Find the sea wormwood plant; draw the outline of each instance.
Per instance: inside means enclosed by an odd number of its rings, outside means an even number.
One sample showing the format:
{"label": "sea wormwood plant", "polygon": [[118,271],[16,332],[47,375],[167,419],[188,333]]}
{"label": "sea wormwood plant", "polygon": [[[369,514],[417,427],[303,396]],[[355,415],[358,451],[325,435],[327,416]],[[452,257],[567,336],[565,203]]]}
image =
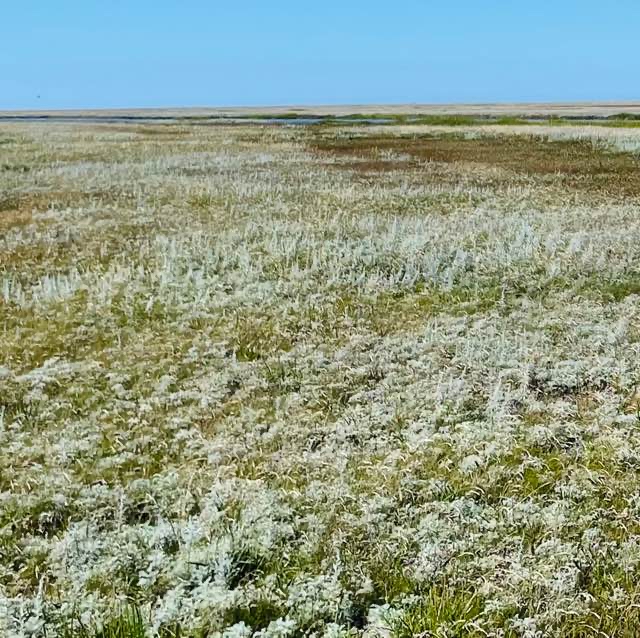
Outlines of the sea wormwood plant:
{"label": "sea wormwood plant", "polygon": [[10,638],[65,636],[389,636],[633,636],[638,624],[640,529],[638,394],[640,379],[639,249],[637,160],[640,132],[631,128],[497,124],[298,127],[180,121],[177,125],[2,124],[0,189],[0,635]]}

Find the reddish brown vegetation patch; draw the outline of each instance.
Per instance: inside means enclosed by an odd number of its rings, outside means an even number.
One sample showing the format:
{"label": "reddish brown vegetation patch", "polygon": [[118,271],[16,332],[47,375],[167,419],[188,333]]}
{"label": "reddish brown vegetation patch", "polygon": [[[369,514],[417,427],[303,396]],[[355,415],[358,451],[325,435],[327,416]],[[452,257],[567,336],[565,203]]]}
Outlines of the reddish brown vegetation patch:
{"label": "reddish brown vegetation patch", "polygon": [[[379,136],[325,137],[318,135],[309,144],[311,149],[322,156],[344,158],[337,166],[363,172],[396,170],[412,166],[417,167],[422,162],[456,163],[499,168],[519,176],[544,178],[544,182],[550,182],[570,188],[626,197],[640,195],[640,159],[631,153],[610,151],[593,145],[590,141],[574,140],[551,140],[536,136],[505,135],[469,138],[458,135],[433,136],[429,135],[405,137],[399,136]],[[402,157],[397,162],[390,158],[390,153]],[[409,162],[401,156],[410,157]]]}

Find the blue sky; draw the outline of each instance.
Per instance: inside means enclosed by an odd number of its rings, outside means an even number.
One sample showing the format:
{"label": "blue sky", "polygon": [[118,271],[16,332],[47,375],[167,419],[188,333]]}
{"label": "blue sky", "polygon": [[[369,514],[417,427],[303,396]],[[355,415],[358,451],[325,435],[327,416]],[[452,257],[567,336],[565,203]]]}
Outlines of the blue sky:
{"label": "blue sky", "polygon": [[640,2],[630,0],[610,1],[430,1],[362,2],[358,0],[267,1],[111,0],[23,0],[3,3],[0,39],[0,109],[361,103],[617,100],[640,98],[640,65],[637,47],[640,37]]}

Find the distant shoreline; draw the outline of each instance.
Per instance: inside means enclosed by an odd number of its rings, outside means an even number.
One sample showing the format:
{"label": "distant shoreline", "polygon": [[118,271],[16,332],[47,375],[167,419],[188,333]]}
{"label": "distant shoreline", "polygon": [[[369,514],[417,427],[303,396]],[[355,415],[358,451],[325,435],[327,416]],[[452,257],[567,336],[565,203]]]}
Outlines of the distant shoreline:
{"label": "distant shoreline", "polygon": [[0,110],[0,120],[25,120],[32,121],[57,119],[106,120],[166,120],[207,118],[216,119],[239,118],[289,118],[367,116],[397,116],[462,115],[496,117],[519,117],[532,118],[555,117],[582,119],[603,119],[624,113],[640,115],[640,100],[634,101],[538,103],[454,104],[340,105],[244,107],[196,107],[174,108],[150,108],[39,110],[34,109],[16,110]]}

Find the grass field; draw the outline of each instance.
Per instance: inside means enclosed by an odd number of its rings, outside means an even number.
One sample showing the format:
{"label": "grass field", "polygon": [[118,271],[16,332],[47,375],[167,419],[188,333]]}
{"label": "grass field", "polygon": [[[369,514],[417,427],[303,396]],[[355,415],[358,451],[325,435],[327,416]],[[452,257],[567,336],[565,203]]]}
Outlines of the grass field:
{"label": "grass field", "polygon": [[640,616],[640,128],[507,125],[309,126],[7,123],[0,125],[0,629],[1,637],[161,638],[342,636],[459,638],[636,637]]}

